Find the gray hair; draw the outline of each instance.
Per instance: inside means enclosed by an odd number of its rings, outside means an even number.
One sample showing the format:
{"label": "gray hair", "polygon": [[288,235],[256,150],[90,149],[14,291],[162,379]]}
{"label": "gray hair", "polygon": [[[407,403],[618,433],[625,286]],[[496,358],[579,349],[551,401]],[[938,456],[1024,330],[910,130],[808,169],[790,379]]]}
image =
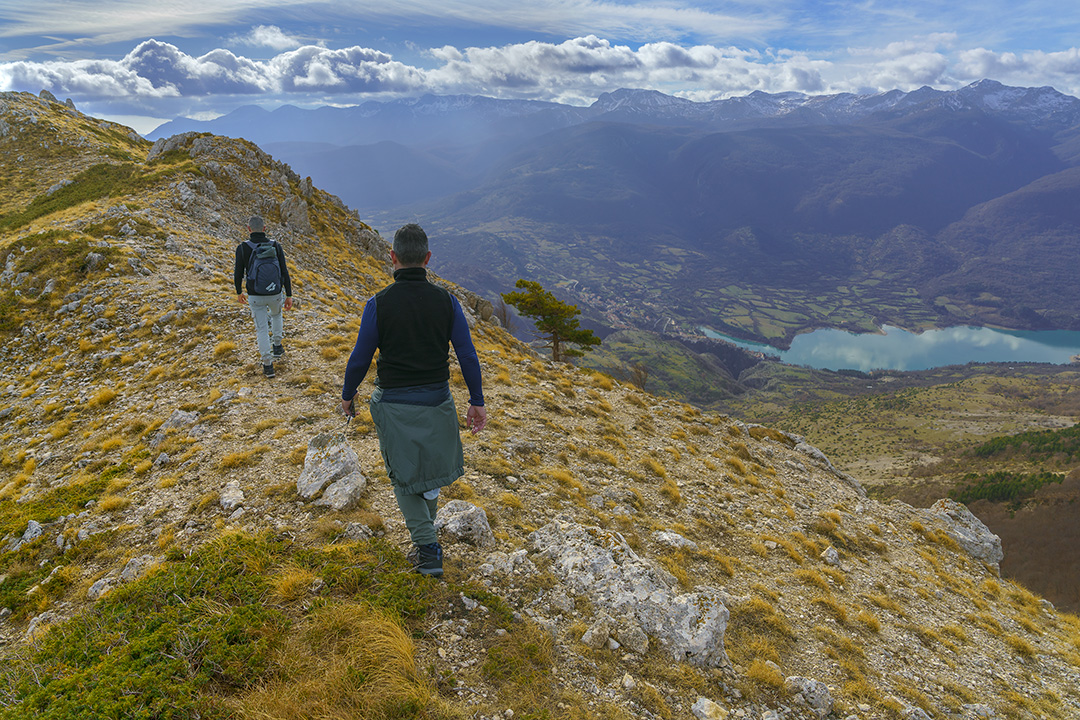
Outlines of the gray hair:
{"label": "gray hair", "polygon": [[255,232],[260,232],[264,231],[264,222],[262,218],[258,216],[251,216],[248,222],[248,227],[250,231]]}
{"label": "gray hair", "polygon": [[397,230],[394,237],[393,248],[399,263],[404,266],[422,266],[429,251],[428,239],[423,229],[415,223],[409,223]]}

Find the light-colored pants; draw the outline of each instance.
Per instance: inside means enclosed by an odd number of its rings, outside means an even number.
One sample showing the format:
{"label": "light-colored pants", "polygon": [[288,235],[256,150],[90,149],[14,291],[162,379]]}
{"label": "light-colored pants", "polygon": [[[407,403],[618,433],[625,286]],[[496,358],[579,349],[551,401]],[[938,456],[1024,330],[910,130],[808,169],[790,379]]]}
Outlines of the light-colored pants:
{"label": "light-colored pants", "polygon": [[262,364],[270,366],[273,362],[272,346],[282,344],[283,334],[283,294],[265,296],[248,294],[248,302],[255,324],[257,341]]}

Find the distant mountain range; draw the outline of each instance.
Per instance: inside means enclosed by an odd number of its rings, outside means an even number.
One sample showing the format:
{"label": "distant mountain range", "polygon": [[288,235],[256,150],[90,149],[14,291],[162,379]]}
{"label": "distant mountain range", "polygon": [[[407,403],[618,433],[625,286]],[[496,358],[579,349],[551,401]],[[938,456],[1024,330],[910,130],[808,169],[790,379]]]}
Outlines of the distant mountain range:
{"label": "distant mountain range", "polygon": [[195,129],[250,139],[389,229],[406,220],[420,219],[433,233],[438,271],[493,296],[522,276],[538,280],[577,303],[597,328],[666,328],[693,338],[702,326],[783,346],[797,332],[822,325],[867,331],[884,322],[914,328],[969,323],[1027,329],[1079,327],[1080,285],[1072,271],[1080,258],[1080,101],[1049,88],[1014,88],[983,80],[956,91],[921,90],[867,95],[765,94],[699,104],[653,91],[623,90],[603,95],[590,107],[463,96],[422,98],[316,110],[244,108],[210,122],[176,120],[157,129],[152,138]]}

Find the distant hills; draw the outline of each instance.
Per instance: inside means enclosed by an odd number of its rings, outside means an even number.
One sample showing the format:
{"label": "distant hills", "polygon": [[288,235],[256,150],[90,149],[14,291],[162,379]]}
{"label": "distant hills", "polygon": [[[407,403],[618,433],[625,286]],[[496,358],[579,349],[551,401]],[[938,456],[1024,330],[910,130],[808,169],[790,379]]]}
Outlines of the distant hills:
{"label": "distant hills", "polygon": [[1012,88],[986,80],[956,91],[921,90],[867,95],[765,94],[699,104],[653,91],[623,90],[603,95],[590,107],[463,96],[422,98],[318,110],[245,108],[210,122],[179,120],[160,127],[152,137],[199,129],[252,140],[389,229],[418,218],[433,232],[436,269],[493,297],[520,277],[535,278],[581,306],[588,321],[600,329],[664,329],[692,340],[705,327],[783,346],[800,330],[825,326],[867,331],[885,322],[914,329],[968,323],[1024,329],[1079,328],[1080,285],[1071,270],[1080,260],[1080,213],[1076,201],[1080,169],[1080,101],[1049,88]]}

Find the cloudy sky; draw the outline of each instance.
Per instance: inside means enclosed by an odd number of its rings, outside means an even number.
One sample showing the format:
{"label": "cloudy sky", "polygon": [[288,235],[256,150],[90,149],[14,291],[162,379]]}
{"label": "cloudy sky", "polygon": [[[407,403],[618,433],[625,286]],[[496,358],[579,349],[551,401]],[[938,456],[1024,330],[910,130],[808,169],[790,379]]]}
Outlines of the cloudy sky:
{"label": "cloudy sky", "polygon": [[210,118],[244,105],[347,105],[402,96],[465,93],[589,104],[601,93],[622,87],[649,88],[695,100],[718,99],[753,92],[864,93],[929,86],[948,90],[986,77],[1017,86],[1049,86],[1080,97],[1080,4],[1050,0],[593,0],[374,0],[339,2],[267,0],[0,0],[0,90],[37,92],[45,88],[88,113],[124,122],[143,132],[174,116]]}

